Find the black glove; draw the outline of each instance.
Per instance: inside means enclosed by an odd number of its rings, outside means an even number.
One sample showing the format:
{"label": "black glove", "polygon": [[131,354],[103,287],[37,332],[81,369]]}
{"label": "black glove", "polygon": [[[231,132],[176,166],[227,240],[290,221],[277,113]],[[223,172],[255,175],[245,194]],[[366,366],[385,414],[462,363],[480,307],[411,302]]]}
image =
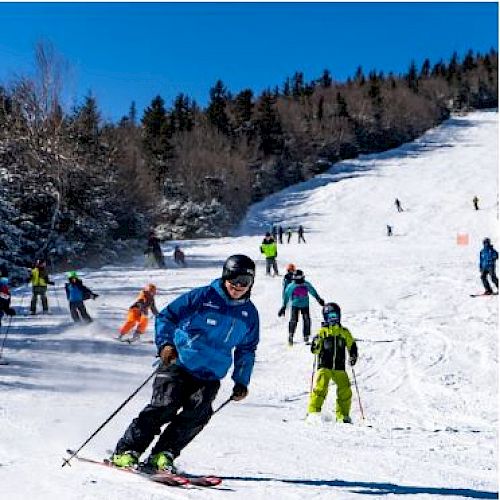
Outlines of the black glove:
{"label": "black glove", "polygon": [[235,401],[239,401],[243,399],[247,396],[248,392],[248,391],[247,387],[242,384],[238,383],[236,383],[233,388],[231,399]]}
{"label": "black glove", "polygon": [[48,281],[46,282],[50,285],[55,285],[55,282],[53,281]]}
{"label": "black glove", "polygon": [[321,298],[317,300],[319,301],[318,302],[322,308],[325,304],[325,301]]}
{"label": "black glove", "polygon": [[10,316],[14,316],[16,315],[16,311],[12,308],[9,308],[6,310],[6,314]]}
{"label": "black glove", "polygon": [[356,363],[358,358],[357,354],[351,354],[349,360],[349,362],[350,366],[354,366]]}
{"label": "black glove", "polygon": [[94,293],[92,295],[92,299],[95,300],[98,296],[99,298],[99,295]]}
{"label": "black glove", "polygon": [[282,306],[278,312],[278,317],[280,317],[285,316],[286,307],[284,306]]}

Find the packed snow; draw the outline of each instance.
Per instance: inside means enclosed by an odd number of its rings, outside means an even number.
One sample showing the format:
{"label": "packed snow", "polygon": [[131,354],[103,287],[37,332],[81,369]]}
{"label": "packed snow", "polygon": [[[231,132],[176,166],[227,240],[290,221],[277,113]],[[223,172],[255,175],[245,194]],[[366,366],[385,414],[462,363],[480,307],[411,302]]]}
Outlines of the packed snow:
{"label": "packed snow", "polygon": [[[0,367],[0,497],[6,499],[220,499],[288,499],[433,498],[497,498],[498,296],[470,298],[482,290],[478,269],[478,255],[483,237],[489,236],[498,247],[498,113],[493,111],[452,118],[413,143],[385,153],[337,163],[329,172],[278,193],[251,207],[235,237],[181,242],[189,267],[177,268],[172,262],[173,242],[164,245],[168,269],[144,269],[142,255],[130,264],[79,270],[85,284],[101,297],[86,304],[95,321],[87,326],[72,325],[63,289],[65,275],[55,275],[56,286],[49,290],[51,315],[17,315],[12,321],[2,356],[8,364]],[[246,253],[257,261],[258,273],[252,296],[261,316],[261,338],[248,398],[225,406],[177,460],[178,467],[194,473],[219,475],[224,480],[218,489],[182,489],[162,486],[131,475],[74,460],[71,467],[61,467],[66,448],[76,448],[152,373],[155,356],[152,321],[142,342],[129,345],[113,340],[139,290],[150,281],[158,286],[157,306],[163,307],[175,297],[220,275],[223,260],[233,253]],[[355,370],[364,419],[353,383],[352,425],[336,423],[333,415],[335,388],[331,387],[320,424],[310,426],[305,420],[314,358],[302,340],[300,322],[292,349],[287,346],[287,318],[276,316],[281,304],[281,278],[266,277],[258,245],[271,224],[304,225],[307,244],[297,244],[297,233],[277,250],[280,273],[290,261],[300,267],[324,299],[341,304],[344,324],[358,340],[360,357]],[[81,455],[98,459],[108,456],[130,421],[151,398],[150,383],[82,450]],[[28,286],[14,290],[13,306],[26,314],[31,296]],[[223,382],[215,407],[232,393],[230,375]],[[313,333],[320,327],[321,309],[312,298]],[[469,245],[457,245],[459,234],[468,235]],[[398,213],[393,202],[398,197],[405,212]],[[480,211],[473,210],[473,195],[478,195]],[[386,224],[393,225],[394,236],[386,236]],[[3,319],[2,336],[9,320]]]}

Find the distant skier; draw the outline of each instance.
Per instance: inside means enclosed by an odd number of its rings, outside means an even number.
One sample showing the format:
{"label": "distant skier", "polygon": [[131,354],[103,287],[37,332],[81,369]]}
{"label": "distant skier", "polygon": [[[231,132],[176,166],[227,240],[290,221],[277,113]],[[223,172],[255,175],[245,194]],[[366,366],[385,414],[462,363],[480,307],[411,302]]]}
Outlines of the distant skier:
{"label": "distant skier", "polygon": [[479,210],[479,205],[478,207],[479,199],[477,196],[474,196],[473,201],[472,199],[474,208],[476,211]]}
{"label": "distant skier", "polygon": [[288,263],[286,267],[286,273],[284,276],[283,280],[282,295],[282,299],[283,297],[284,299],[286,287],[293,282],[293,277],[296,270],[296,266],[292,263]]}
{"label": "distant skier", "polygon": [[205,426],[213,414],[212,404],[220,388],[220,382],[233,364],[232,378],[234,382],[231,400],[240,401],[246,397],[255,359],[255,353],[259,340],[259,315],[250,298],[255,276],[255,263],[246,255],[233,255],[224,262],[221,278],[214,280],[210,285],[194,289],[180,296],[164,308],[157,318],[155,339],[162,365],[154,381],[152,400],[132,422],[116,446],[112,461],[117,467],[130,467],[135,465],[157,435],[160,435],[152,449],[147,462],[153,469],[175,471],[174,460]]}
{"label": "distant skier", "polygon": [[43,259],[39,259],[35,262],[35,266],[31,270],[29,281],[32,285],[32,298],[30,306],[30,312],[32,315],[36,315],[36,310],[38,298],[40,296],[42,305],[43,313],[47,314],[49,310],[48,306],[47,291],[47,285],[54,285],[54,282],[50,280],[46,267],[46,263]]}
{"label": "distant skier", "polygon": [[389,236],[389,237],[393,235],[393,230],[391,225],[386,225],[387,231],[387,236]]}
{"label": "distant skier", "polygon": [[491,243],[492,242],[488,237],[483,240],[483,248],[480,252],[479,266],[481,274],[481,279],[485,290],[484,295],[491,295],[493,291],[488,280],[488,275],[489,275],[496,288],[498,294],[498,279],[496,273],[496,261],[498,258],[498,254]]}
{"label": "distant skier", "polygon": [[398,212],[403,212],[403,208],[402,207],[399,199],[397,198],[396,198],[394,203],[396,207]]}
{"label": "distant skier", "polygon": [[328,387],[331,379],[337,386],[336,399],[336,418],[337,422],[352,423],[350,412],[352,396],[350,381],[345,368],[345,360],[346,348],[349,355],[349,364],[354,367],[358,358],[358,352],[356,343],[349,330],[341,325],[341,311],[339,305],[331,302],[324,305],[322,312],[324,320],[318,333],[312,341],[311,350],[317,358],[317,370],[314,377],[314,386],[310,396],[307,420],[313,422],[320,417],[322,407],[328,393]]}
{"label": "distant skier", "polygon": [[272,228],[271,233],[273,237],[273,238],[276,242],[277,239],[277,236],[278,230],[276,225],[273,225]]}
{"label": "distant skier", "polygon": [[185,259],[185,255],[178,245],[176,245],[174,250],[174,254],[173,255],[174,261],[177,265],[185,267],[186,266]]}
{"label": "distant skier", "polygon": [[284,316],[288,302],[291,301],[291,311],[289,323],[289,328],[288,345],[293,346],[293,338],[298,322],[299,313],[302,313],[303,325],[303,334],[304,342],[308,343],[310,335],[311,323],[309,308],[309,294],[311,294],[318,302],[323,307],[324,301],[318,294],[315,288],[309,282],[305,280],[305,276],[302,270],[297,269],[293,276],[293,282],[286,287],[283,299],[283,304],[278,313],[279,317]]}
{"label": "distant skier", "polygon": [[69,281],[65,285],[66,294],[69,304],[71,316],[74,322],[78,322],[83,321],[87,323],[91,322],[92,320],[86,309],[84,302],[86,300],[91,299],[95,300],[99,295],[93,292],[85,286],[83,284],[81,279],[79,279],[78,274],[74,271],[70,271],[67,276]]}
{"label": "distant skier", "polygon": [[160,240],[156,235],[154,230],[151,230],[148,236],[147,247],[144,253],[145,253],[148,264],[151,265],[154,261],[159,268],[165,268],[165,263],[163,253],[160,244]]}
{"label": "distant skier", "polygon": [[2,319],[4,315],[15,316],[16,312],[15,309],[10,306],[11,302],[11,294],[9,288],[9,278],[5,276],[0,277],[0,328],[2,323]]}
{"label": "distant skier", "polygon": [[299,225],[298,230],[298,242],[300,245],[301,241],[305,243],[306,243],[306,241],[304,237],[304,229],[302,225]]}
{"label": "distant skier", "polygon": [[283,244],[283,228],[280,224],[278,227],[278,240],[279,244]]}
{"label": "distant skier", "polygon": [[157,287],[153,284],[148,284],[139,294],[135,302],[129,308],[126,321],[120,329],[118,340],[124,340],[125,336],[135,327],[131,341],[139,340],[140,335],[144,334],[148,325],[148,313],[150,309],[154,316],[158,316],[158,311],[154,299],[157,292]]}
{"label": "distant skier", "polygon": [[287,237],[287,244],[289,244],[292,237],[293,232],[291,227],[289,225],[286,231]]}
{"label": "distant skier", "polygon": [[277,247],[276,243],[274,239],[268,231],[265,236],[260,247],[260,252],[265,256],[266,262],[266,275],[271,276],[271,267],[273,270],[273,276],[279,275],[276,258],[277,258]]}

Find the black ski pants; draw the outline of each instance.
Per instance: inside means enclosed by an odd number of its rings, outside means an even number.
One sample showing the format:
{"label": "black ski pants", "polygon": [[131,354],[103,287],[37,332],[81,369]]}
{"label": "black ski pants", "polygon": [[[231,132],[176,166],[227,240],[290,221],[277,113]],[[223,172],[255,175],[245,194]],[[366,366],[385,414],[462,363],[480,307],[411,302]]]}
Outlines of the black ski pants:
{"label": "black ski pants", "polygon": [[[157,374],[153,383],[153,393],[151,403],[147,405],[133,421],[117,444],[115,453],[122,453],[126,451],[134,451],[141,454],[145,451],[156,436],[161,435],[150,453],[153,455],[160,452],[169,452],[176,458],[185,446],[200,432],[210,419],[213,413],[212,405],[220,386],[220,380],[208,381],[199,379],[193,376],[176,364],[172,364],[167,367],[162,367]],[[162,432],[162,427],[165,423],[169,425]]]}
{"label": "black ski pants", "polygon": [[41,298],[42,307],[44,312],[48,312],[47,288],[47,286],[33,286],[32,291],[32,297],[30,307],[31,313],[35,314],[39,295]]}
{"label": "black ski pants", "polygon": [[490,267],[492,268],[484,269],[481,273],[481,278],[485,291],[492,292],[491,286],[488,281],[488,275],[490,275],[492,281],[495,285],[498,291],[498,276],[497,278],[495,267]]}
{"label": "black ski pants", "polygon": [[306,341],[309,339],[311,328],[311,322],[309,308],[308,306],[304,307],[291,306],[291,314],[289,324],[289,338],[292,339],[297,327],[299,314],[300,313],[302,314],[303,324],[303,336]]}
{"label": "black ski pants", "polygon": [[271,273],[271,267],[273,270],[274,275],[279,275],[276,259],[275,257],[266,257],[266,275],[270,275]]}
{"label": "black ski pants", "polygon": [[83,301],[69,302],[71,316],[74,322],[79,322],[82,320],[86,322],[91,322],[92,320],[87,311]]}

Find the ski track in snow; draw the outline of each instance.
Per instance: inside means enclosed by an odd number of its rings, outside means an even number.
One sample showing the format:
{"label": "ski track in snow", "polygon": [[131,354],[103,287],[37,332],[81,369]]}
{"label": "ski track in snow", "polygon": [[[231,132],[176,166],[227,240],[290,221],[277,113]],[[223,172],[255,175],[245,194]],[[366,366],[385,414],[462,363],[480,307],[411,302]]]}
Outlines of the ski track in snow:
{"label": "ski track in snow", "polygon": [[[0,492],[4,499],[220,499],[274,499],[447,498],[497,498],[498,297],[470,299],[469,295],[482,289],[476,262],[483,237],[490,236],[498,248],[498,113],[477,112],[451,119],[414,142],[388,152],[345,161],[313,179],[279,192],[252,206],[234,237],[183,242],[189,267],[176,269],[171,258],[174,242],[164,244],[168,270],[144,269],[141,257],[126,265],[81,270],[85,283],[101,297],[86,304],[95,321],[89,326],[72,325],[63,289],[64,275],[56,275],[56,289],[48,290],[52,314],[14,317],[3,355],[9,364],[0,368]],[[150,343],[122,344],[113,339],[137,293],[149,281],[159,286],[158,308],[195,286],[204,285],[220,274],[222,262],[232,253],[246,253],[257,261],[259,274],[252,295],[261,315],[261,339],[248,399],[226,406],[180,456],[177,464],[188,472],[221,475],[223,490],[178,490],[82,463],[61,469],[63,452],[82,443],[152,371],[156,348]],[[280,273],[288,261],[297,263],[325,300],[335,300],[343,307],[343,322],[359,340],[360,359],[355,368],[366,420],[362,421],[354,384],[352,405],[353,427],[333,422],[334,386],[324,406],[324,421],[315,427],[305,423],[313,359],[298,327],[294,348],[286,347],[287,320],[277,317],[281,296],[281,279],[265,277],[259,244],[270,223],[305,227],[307,245],[298,245],[295,233],[290,244],[278,246]],[[81,456],[104,457],[152,394],[148,385],[83,450]],[[13,305],[27,313],[31,292],[25,287],[15,290]],[[232,385],[229,375],[224,381],[215,406],[229,396]],[[320,308],[312,298],[311,311],[314,333],[321,320]],[[469,233],[470,246],[456,246],[458,232]],[[399,197],[405,211],[398,215],[392,202]],[[481,211],[472,210],[472,196],[478,195]],[[385,224],[393,225],[394,237],[385,237]],[[152,321],[145,338],[152,340]]]}

